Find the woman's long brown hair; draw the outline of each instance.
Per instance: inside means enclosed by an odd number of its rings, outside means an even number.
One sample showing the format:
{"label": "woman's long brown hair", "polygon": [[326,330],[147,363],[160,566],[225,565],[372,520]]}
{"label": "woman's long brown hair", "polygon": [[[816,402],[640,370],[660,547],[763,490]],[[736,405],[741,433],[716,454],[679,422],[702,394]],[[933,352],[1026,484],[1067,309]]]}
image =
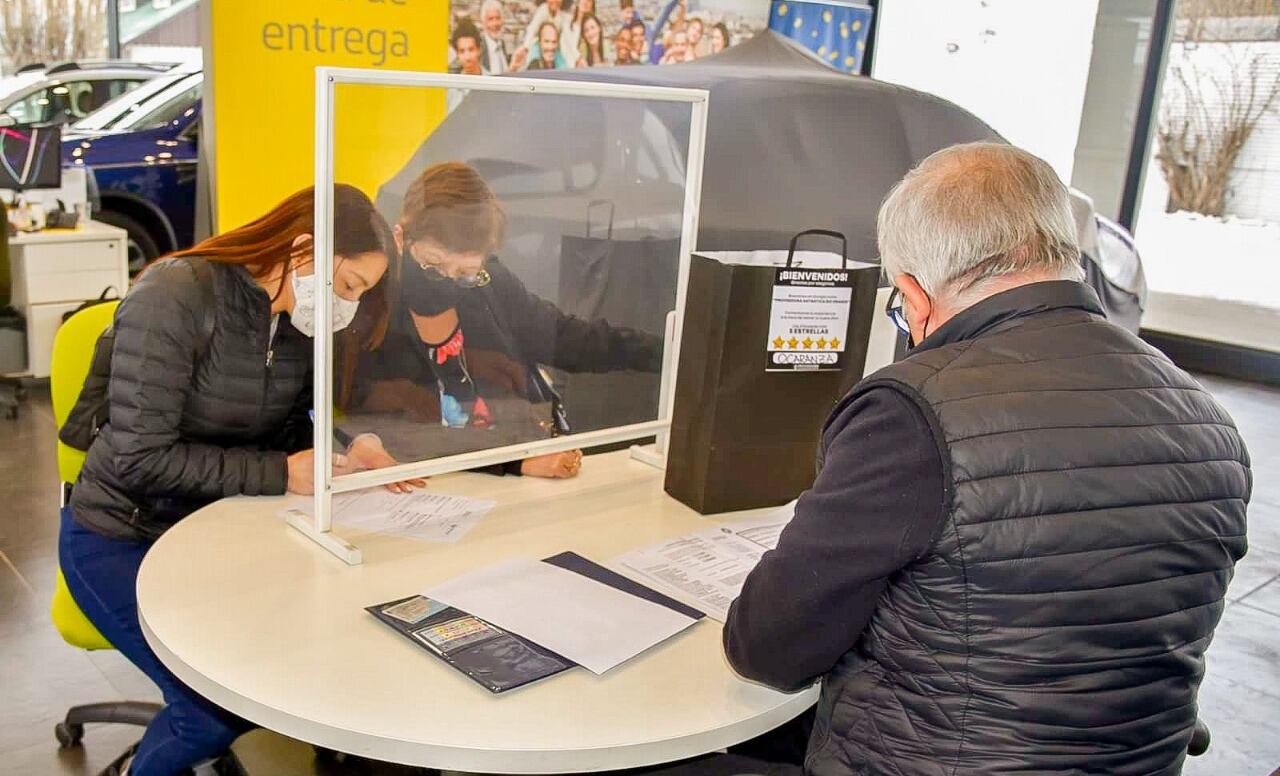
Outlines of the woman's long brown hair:
{"label": "woman's long brown hair", "polygon": [[[345,406],[349,398],[359,352],[378,348],[387,334],[393,301],[399,293],[400,264],[392,231],[366,195],[352,185],[336,184],[333,191],[335,265],[344,257],[379,251],[388,257],[388,269],[379,283],[362,295],[357,313],[351,324],[336,335],[335,383],[338,406]],[[245,225],[205,240],[191,248],[170,255],[174,257],[192,256],[219,263],[241,265],[255,278],[271,277],[279,271],[279,285],[271,297],[274,302],[283,290],[291,267],[311,260],[314,230],[314,187],[308,187],[288,197],[265,215]]]}

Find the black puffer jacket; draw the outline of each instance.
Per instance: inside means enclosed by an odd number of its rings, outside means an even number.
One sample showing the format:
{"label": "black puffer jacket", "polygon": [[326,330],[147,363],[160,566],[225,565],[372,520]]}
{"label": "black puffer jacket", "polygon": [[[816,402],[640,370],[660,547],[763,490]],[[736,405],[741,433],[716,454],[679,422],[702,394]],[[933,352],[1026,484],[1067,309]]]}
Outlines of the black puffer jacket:
{"label": "black puffer jacket", "polygon": [[409,313],[432,316],[456,308],[471,364],[487,364],[490,369],[477,369],[476,380],[482,394],[492,398],[511,386],[508,379],[498,386],[486,379],[486,372],[508,378],[511,373],[519,373],[529,402],[551,401],[546,384],[537,377],[538,366],[548,366],[570,372],[606,372],[628,370],[657,373],[662,367],[662,338],[630,328],[610,325],[605,319],[585,320],[561,311],[555,305],[529,292],[520,279],[496,257],[490,257],[485,266],[493,281],[482,288],[464,290],[449,282],[431,282],[411,259],[402,260],[402,296],[384,345],[360,358],[357,376],[355,405],[363,403],[375,382],[407,379],[419,385],[434,385],[438,379]]}
{"label": "black puffer jacket", "polygon": [[241,266],[211,263],[216,303],[213,334],[197,364],[204,337],[205,299],[191,266],[183,259],[163,261],[149,268],[121,303],[114,320],[116,334],[108,396],[110,418],[92,444],[70,502],[75,519],[88,528],[115,539],[150,540],[199,507],[228,495],[282,495],[287,487],[287,454],[311,447],[311,341],[280,316],[273,330],[269,298]]}

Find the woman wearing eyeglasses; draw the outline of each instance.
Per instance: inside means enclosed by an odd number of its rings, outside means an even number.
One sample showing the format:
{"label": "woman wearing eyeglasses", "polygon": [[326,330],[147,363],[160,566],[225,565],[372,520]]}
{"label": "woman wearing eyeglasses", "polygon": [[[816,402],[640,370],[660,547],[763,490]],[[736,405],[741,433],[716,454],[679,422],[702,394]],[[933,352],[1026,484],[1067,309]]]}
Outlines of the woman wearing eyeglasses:
{"label": "woman wearing eyeglasses", "polygon": [[[369,389],[357,401],[367,410],[411,409],[419,418],[434,413],[437,400],[439,423],[450,428],[485,428],[508,421],[497,406],[499,400],[517,398],[516,404],[535,414],[534,421],[547,436],[570,432],[568,414],[542,366],[573,372],[639,371],[658,372],[661,368],[661,338],[598,320],[585,320],[563,313],[551,303],[533,295],[496,255],[504,241],[506,216],[497,198],[475,168],[454,161],[430,166],[409,186],[394,233],[403,260],[399,332],[367,362],[361,381]],[[529,459],[503,468],[503,473],[562,478],[577,475],[582,459],[580,450]]]}

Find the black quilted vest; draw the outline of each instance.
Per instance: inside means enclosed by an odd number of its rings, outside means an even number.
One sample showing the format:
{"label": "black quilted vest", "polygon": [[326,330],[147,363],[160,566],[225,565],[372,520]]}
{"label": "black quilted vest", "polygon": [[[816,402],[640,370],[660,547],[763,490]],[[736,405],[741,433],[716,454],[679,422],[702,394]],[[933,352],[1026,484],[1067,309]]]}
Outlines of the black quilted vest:
{"label": "black quilted vest", "polygon": [[991,297],[948,322],[911,356],[864,379],[848,398],[877,386],[891,386],[916,401],[933,427],[944,465],[946,516],[929,552],[893,577],[860,641],[825,679],[806,770],[814,774],[1177,774],[1196,718],[1196,693],[1234,563],[1246,552],[1246,506],[1251,487],[1248,454],[1229,416],[1192,378],[1134,336],[1104,320],[1095,294],[1082,284],[1061,281],[1028,285]]}

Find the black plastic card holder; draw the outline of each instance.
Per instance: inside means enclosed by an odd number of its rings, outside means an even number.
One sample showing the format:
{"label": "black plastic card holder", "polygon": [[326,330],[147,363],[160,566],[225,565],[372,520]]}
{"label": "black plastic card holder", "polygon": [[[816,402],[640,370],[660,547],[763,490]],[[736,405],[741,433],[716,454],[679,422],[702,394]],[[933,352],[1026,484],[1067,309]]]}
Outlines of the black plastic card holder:
{"label": "black plastic card holder", "polygon": [[[529,641],[492,626],[464,612],[450,607],[442,609],[415,623],[406,622],[385,612],[421,596],[409,597],[365,608],[373,615],[417,646],[438,658],[492,693],[498,694],[525,686],[575,667],[574,663]],[[432,634],[446,631],[452,628],[474,630],[477,625],[484,630],[476,640],[463,643],[455,648],[442,648],[433,643]]]}
{"label": "black plastic card holder", "polygon": [[[517,635],[504,630],[460,610],[432,602],[422,596],[410,596],[365,608],[368,612],[419,647],[441,660],[494,694],[499,694],[537,682],[577,666],[574,662]],[[704,613],[614,572],[576,553],[564,552],[542,561],[663,606],[696,620],[704,619]]]}

